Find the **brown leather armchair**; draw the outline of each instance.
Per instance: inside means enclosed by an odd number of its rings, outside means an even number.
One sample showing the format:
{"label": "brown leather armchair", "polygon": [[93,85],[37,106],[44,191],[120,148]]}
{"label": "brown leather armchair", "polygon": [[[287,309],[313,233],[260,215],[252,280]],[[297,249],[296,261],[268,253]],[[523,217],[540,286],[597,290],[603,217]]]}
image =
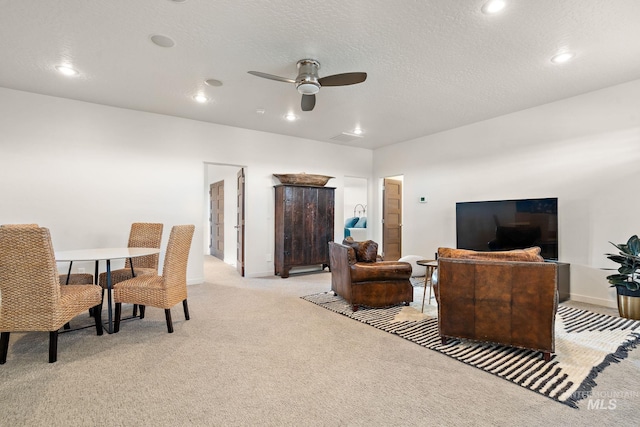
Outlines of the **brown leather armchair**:
{"label": "brown leather armchair", "polygon": [[410,263],[393,261],[378,261],[377,256],[377,243],[370,241],[364,242],[350,242],[349,246],[333,242],[329,242],[331,272],[332,276],[332,290],[346,300],[352,307],[353,311],[357,310],[360,305],[372,307],[385,307],[403,303],[407,305],[413,301],[413,289],[410,279],[412,269]]}
{"label": "brown leather armchair", "polygon": [[548,362],[554,350],[554,327],[558,302],[557,289],[557,267],[555,263],[544,262],[539,255],[539,248],[518,251],[486,252],[465,251],[439,248],[436,296],[438,301],[438,325],[443,344],[450,338],[464,338],[541,351]]}

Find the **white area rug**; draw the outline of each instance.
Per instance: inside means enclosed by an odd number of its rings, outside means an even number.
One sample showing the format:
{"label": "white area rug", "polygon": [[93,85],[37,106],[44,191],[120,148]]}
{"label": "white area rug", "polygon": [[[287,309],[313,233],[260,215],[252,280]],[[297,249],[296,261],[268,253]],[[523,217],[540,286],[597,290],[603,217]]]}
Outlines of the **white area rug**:
{"label": "white area rug", "polygon": [[354,313],[344,299],[329,292],[302,297],[307,301],[401,337],[427,348],[437,351],[567,405],[576,408],[576,402],[589,396],[591,391],[596,385],[595,378],[608,366],[626,357],[629,350],[634,349],[640,340],[640,322],[560,305],[556,319],[555,341],[556,351],[549,362],[545,362],[539,352],[487,343],[463,340],[451,340],[445,345],[441,344],[437,322],[437,309],[432,305],[425,305],[425,314],[415,307],[415,303],[408,307],[400,306],[378,309],[362,307]]}

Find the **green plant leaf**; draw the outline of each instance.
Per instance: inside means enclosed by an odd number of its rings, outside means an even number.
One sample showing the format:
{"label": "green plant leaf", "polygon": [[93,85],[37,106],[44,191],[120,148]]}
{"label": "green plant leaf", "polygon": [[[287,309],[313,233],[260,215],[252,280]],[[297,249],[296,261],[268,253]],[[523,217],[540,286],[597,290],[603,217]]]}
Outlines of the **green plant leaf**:
{"label": "green plant leaf", "polygon": [[635,256],[637,256],[640,252],[640,240],[637,235],[632,235],[634,236],[630,237],[626,245],[629,253]]}
{"label": "green plant leaf", "polygon": [[609,259],[615,262],[620,263],[627,262],[623,260],[628,260],[629,262],[633,262],[640,263],[640,256],[635,256],[631,254],[620,253],[618,254],[612,254],[608,253],[604,255],[606,255],[608,259]]}
{"label": "green plant leaf", "polygon": [[625,286],[628,281],[629,277],[627,275],[621,274],[613,274],[615,275],[610,275],[606,277],[610,284],[615,285],[620,285]]}
{"label": "green plant leaf", "polygon": [[605,254],[608,259],[620,265],[617,270],[619,274],[613,274],[606,277],[612,287],[619,286],[623,286],[629,290],[635,291],[640,289],[640,283],[636,280],[640,275],[640,240],[637,235],[633,235],[628,240],[626,244],[617,244],[609,242],[614,246],[621,251],[617,254],[613,254],[609,253]]}
{"label": "green plant leaf", "polygon": [[618,249],[623,253],[630,253],[626,244],[616,244],[610,241],[609,243],[610,243]]}
{"label": "green plant leaf", "polygon": [[612,254],[607,254],[607,258],[617,263],[622,264],[626,264],[630,262],[630,260],[629,256]]}
{"label": "green plant leaf", "polygon": [[619,273],[625,275],[630,275],[634,273],[636,269],[634,266],[630,265],[622,265],[618,270]]}

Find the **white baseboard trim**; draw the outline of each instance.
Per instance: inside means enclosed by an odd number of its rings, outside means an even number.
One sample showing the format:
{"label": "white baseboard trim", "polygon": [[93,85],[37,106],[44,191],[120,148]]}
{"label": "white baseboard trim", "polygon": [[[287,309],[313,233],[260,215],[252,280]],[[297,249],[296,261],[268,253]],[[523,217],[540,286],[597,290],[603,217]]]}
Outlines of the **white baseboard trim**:
{"label": "white baseboard trim", "polygon": [[570,296],[570,300],[591,304],[612,308],[617,308],[617,301],[612,301],[608,299],[596,298],[588,296],[571,293]]}
{"label": "white baseboard trim", "polygon": [[[323,271],[319,265],[317,266],[312,266],[292,267],[289,272],[292,276],[297,273],[308,273],[326,271],[324,272],[330,271],[326,267]],[[256,278],[268,276],[274,276],[274,270],[272,269],[267,271],[255,273],[247,273],[245,270],[245,277],[252,278]]]}

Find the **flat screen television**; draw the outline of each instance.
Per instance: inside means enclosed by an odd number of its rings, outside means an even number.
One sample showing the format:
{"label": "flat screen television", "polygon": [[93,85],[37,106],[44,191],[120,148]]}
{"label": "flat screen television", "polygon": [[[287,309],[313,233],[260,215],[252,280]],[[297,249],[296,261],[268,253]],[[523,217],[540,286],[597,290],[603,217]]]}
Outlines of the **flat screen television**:
{"label": "flat screen television", "polygon": [[521,249],[534,246],[540,246],[543,259],[558,260],[558,233],[557,198],[542,198],[538,199],[504,200],[494,201],[462,202],[456,203],[456,226],[457,248],[484,251],[491,251]]}

